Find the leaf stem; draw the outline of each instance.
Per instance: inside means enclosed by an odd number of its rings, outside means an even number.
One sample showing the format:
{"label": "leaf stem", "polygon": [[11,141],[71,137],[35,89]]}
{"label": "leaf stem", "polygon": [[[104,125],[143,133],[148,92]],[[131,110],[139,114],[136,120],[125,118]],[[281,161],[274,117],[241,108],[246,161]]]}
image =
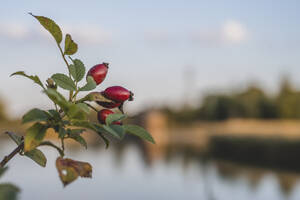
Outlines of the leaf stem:
{"label": "leaf stem", "polygon": [[56,111],[58,112],[58,108],[56,103],[54,103]]}
{"label": "leaf stem", "polygon": [[85,104],[89,107],[93,109],[94,111],[98,112],[98,110],[91,105],[87,103],[84,102],[84,104]]}
{"label": "leaf stem", "polygon": [[69,70],[70,66],[66,59],[61,47],[57,42],[57,44],[63,59],[66,64],[68,68],[69,72],[69,76],[71,76],[70,70]]}
{"label": "leaf stem", "polygon": [[59,153],[62,158],[64,155],[64,151],[52,143],[48,141],[45,141],[39,144],[41,145],[38,146],[50,146],[55,148]]}
{"label": "leaf stem", "polygon": [[[79,92],[79,89],[77,89],[73,97],[73,98],[76,103],[76,97]],[[77,87],[77,86],[76,85],[76,87]]]}

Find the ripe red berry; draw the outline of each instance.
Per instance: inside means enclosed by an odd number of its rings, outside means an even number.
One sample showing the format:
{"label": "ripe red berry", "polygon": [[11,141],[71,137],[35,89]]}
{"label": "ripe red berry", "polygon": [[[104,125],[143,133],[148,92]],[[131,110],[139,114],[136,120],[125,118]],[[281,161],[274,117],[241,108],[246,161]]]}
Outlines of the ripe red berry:
{"label": "ripe red berry", "polygon": [[100,85],[98,84],[102,83],[106,76],[108,69],[108,63],[102,63],[104,64],[99,64],[94,66],[88,71],[87,76],[89,76],[93,77],[93,78],[97,85]]}
{"label": "ripe red berry", "polygon": [[118,125],[123,125],[122,122],[118,121],[116,121],[111,124]]}
{"label": "ripe red berry", "polygon": [[133,93],[130,91],[120,86],[111,86],[113,87],[109,87],[102,92],[103,95],[107,98],[116,102],[121,103],[127,100],[132,101],[133,99]]}
{"label": "ripe red berry", "polygon": [[[105,121],[108,115],[113,114],[114,112],[108,109],[105,109],[101,110],[97,113],[98,121],[103,124],[107,123]],[[111,124],[118,125],[122,125],[122,122],[118,121],[116,121]]]}
{"label": "ripe red berry", "polygon": [[105,124],[105,121],[108,115],[113,114],[114,112],[108,109],[102,109],[104,110],[100,110],[97,115],[98,119],[99,122],[103,124]]}
{"label": "ripe red berry", "polygon": [[111,102],[97,101],[96,102],[97,104],[103,107],[111,109],[114,108],[118,107],[122,104],[121,103]]}

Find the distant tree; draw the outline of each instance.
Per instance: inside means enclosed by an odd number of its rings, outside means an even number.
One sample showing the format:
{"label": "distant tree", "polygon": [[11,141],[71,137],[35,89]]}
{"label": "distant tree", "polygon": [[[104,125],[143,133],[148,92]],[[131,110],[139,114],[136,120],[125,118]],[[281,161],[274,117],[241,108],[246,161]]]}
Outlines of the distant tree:
{"label": "distant tree", "polygon": [[251,86],[253,87],[249,87],[246,91],[236,95],[235,97],[235,101],[239,104],[241,104],[241,107],[243,111],[239,117],[254,118],[274,118],[278,117],[277,110],[274,100],[273,100],[266,95],[263,90],[257,87]]}
{"label": "distant tree", "polygon": [[276,99],[277,106],[279,111],[279,116],[282,118],[300,118],[300,92],[292,88],[290,81],[286,78],[282,81],[279,93]]}
{"label": "distant tree", "polygon": [[7,114],[5,109],[5,105],[3,101],[0,99],[0,121],[6,121],[7,119]]}
{"label": "distant tree", "polygon": [[200,119],[215,120],[223,120],[229,118],[229,117],[231,114],[233,106],[233,102],[231,98],[224,95],[213,95],[211,96],[207,96],[204,100],[202,105],[199,110],[199,115]]}
{"label": "distant tree", "polygon": [[225,120],[231,118],[253,118],[264,119],[287,118],[300,118],[300,91],[295,90],[292,86],[288,78],[286,76],[281,83],[280,90],[278,94],[272,97],[268,96],[261,88],[254,86],[249,86],[246,90],[229,94],[212,94],[205,96],[201,104],[197,108],[183,107],[178,111],[169,108],[164,110],[171,120],[174,120],[178,122],[189,122],[197,120]]}

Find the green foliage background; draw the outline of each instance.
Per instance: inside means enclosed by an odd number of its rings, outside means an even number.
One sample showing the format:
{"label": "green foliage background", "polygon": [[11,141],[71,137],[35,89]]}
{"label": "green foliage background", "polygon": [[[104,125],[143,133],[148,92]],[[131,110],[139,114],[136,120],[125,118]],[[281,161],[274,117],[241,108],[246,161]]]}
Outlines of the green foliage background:
{"label": "green foliage background", "polygon": [[270,95],[262,89],[255,86],[251,86],[244,90],[237,92],[233,92],[229,94],[217,93],[205,96],[199,105],[193,108],[189,107],[184,107],[178,111],[168,108],[163,108],[164,112],[168,115],[170,119],[180,122],[191,122],[197,120],[225,120],[231,118],[246,118],[269,119],[300,119],[300,91],[294,89],[288,79],[284,79],[281,84],[279,92],[274,95]]}

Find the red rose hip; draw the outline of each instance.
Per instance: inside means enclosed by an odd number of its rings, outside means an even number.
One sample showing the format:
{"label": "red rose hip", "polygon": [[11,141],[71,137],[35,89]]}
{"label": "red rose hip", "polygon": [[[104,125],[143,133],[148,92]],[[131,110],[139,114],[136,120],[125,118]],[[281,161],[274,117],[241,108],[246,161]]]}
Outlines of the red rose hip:
{"label": "red rose hip", "polygon": [[[97,114],[98,120],[101,124],[105,124],[106,123],[106,119],[108,115],[113,114],[114,114],[114,112],[108,109],[102,109],[104,110],[100,110]],[[122,125],[122,122],[118,121],[116,121],[111,124],[118,125]]]}
{"label": "red rose hip", "polygon": [[103,124],[105,124],[105,121],[108,115],[113,114],[114,112],[108,109],[103,109],[101,110],[97,113],[98,121]]}
{"label": "red rose hip", "polygon": [[89,76],[93,77],[93,78],[97,85],[98,85],[103,82],[103,81],[105,78],[108,71],[108,63],[101,63],[103,64],[99,64],[94,66],[88,71],[87,76]]}
{"label": "red rose hip", "polygon": [[107,98],[116,102],[121,103],[127,100],[132,101],[133,99],[133,93],[130,91],[120,86],[111,86],[113,87],[109,87],[102,92],[103,95]]}

